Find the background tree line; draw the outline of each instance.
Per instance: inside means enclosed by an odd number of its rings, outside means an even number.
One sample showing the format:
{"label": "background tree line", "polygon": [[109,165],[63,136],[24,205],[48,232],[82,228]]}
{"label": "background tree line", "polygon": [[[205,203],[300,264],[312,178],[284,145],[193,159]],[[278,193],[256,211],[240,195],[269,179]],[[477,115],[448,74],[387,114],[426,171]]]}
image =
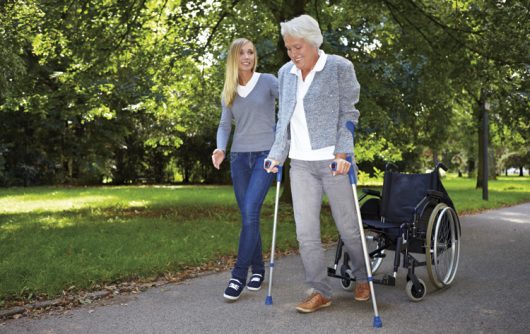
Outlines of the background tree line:
{"label": "background tree line", "polygon": [[215,135],[220,113],[220,101],[227,47],[233,38],[246,37],[255,42],[259,55],[258,71],[275,73],[287,59],[279,31],[279,22],[307,12],[319,21],[324,35],[323,49],[328,53],[340,54],[353,61],[361,85],[360,122],[356,137],[356,157],[362,170],[373,173],[373,166],[382,169],[386,161],[393,161],[406,171],[417,171],[432,166],[434,161],[442,160],[454,171],[475,176],[479,165],[480,107],[490,104],[490,172],[492,176],[506,168],[530,166],[530,120],[529,77],[530,5],[526,1],[495,0],[293,0],[217,0],[201,1],[155,0],[18,0],[0,0],[0,185],[83,184],[154,182],[191,182],[220,183],[229,181],[228,168],[217,171],[212,168],[210,155],[215,147]]}

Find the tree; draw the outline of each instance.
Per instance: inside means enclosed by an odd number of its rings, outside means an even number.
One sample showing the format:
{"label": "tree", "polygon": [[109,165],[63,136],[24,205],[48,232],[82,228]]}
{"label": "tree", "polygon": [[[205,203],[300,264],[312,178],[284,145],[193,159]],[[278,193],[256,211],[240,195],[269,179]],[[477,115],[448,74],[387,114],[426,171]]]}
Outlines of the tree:
{"label": "tree", "polygon": [[68,1],[27,0],[0,2],[0,184],[98,183],[110,180],[116,183],[163,182],[173,178],[166,173],[178,167],[191,181],[218,182],[228,179],[228,172],[214,170],[209,159],[220,114],[220,100],[227,46],[236,37],[247,37],[255,42],[260,58],[258,71],[274,73],[288,59],[279,32],[279,22],[307,12],[318,20],[325,37],[323,48],[326,52],[342,55],[353,62],[361,85],[360,121],[356,134],[356,155],[359,165],[369,173],[375,167],[382,169],[386,161],[392,160],[408,171],[420,171],[442,157],[445,162],[453,160],[460,170],[465,162],[474,166],[478,160],[478,104],[487,98],[491,108],[493,156],[497,157],[519,148],[502,151],[498,138],[524,138],[519,147],[530,147],[527,47],[528,6],[518,1],[360,0],[356,1],[276,0],[265,2],[253,0],[177,1],[168,0],[98,1]]}

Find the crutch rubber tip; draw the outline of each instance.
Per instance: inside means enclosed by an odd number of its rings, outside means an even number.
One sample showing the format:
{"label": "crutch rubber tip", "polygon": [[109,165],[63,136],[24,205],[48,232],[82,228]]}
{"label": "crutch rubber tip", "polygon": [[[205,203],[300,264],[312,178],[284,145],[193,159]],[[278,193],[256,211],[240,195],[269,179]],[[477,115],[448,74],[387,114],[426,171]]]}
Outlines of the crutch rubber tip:
{"label": "crutch rubber tip", "polygon": [[382,326],[382,322],[380,317],[378,316],[374,316],[373,327],[376,328],[381,328]]}
{"label": "crutch rubber tip", "polygon": [[267,296],[265,302],[266,305],[271,305],[273,304],[272,297],[273,296]]}

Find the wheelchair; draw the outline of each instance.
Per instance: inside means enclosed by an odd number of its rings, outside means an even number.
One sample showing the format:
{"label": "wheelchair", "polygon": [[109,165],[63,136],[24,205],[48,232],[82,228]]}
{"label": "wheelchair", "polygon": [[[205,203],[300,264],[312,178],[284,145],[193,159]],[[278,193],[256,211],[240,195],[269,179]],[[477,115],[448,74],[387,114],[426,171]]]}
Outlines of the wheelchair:
{"label": "wheelchair", "polygon": [[[448,170],[442,163],[438,163],[432,172],[421,174],[398,173],[396,165],[386,164],[382,192],[364,188],[359,201],[367,248],[369,254],[373,283],[382,285],[395,286],[399,266],[402,258],[402,267],[407,269],[407,280],[405,291],[410,300],[416,302],[422,300],[427,292],[426,283],[414,273],[417,267],[426,266],[429,278],[436,288],[443,288],[449,286],[455,278],[458,266],[460,251],[461,229],[460,222],[453,203],[441,183],[439,169]],[[343,244],[339,237],[333,267],[328,267],[328,276],[339,278],[344,289],[349,290],[354,280],[349,262],[351,256],[343,250]],[[389,250],[394,252],[393,273],[375,276]]]}

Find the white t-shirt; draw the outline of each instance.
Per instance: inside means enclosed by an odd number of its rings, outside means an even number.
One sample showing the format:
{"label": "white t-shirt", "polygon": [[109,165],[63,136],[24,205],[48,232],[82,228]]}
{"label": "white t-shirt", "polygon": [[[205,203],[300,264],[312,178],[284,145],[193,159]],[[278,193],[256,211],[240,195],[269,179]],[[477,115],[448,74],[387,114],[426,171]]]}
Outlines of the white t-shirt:
{"label": "white t-shirt", "polygon": [[335,158],[334,151],[336,146],[330,146],[315,150],[312,149],[307,124],[303,100],[314,78],[316,72],[321,71],[326,63],[327,55],[321,50],[319,50],[319,58],[314,67],[303,81],[301,70],[293,66],[290,73],[296,74],[298,78],[297,87],[297,102],[292,116],[290,122],[291,139],[290,144],[289,158],[299,160],[312,161],[329,160]]}
{"label": "white t-shirt", "polygon": [[256,84],[260,76],[260,73],[254,72],[251,78],[248,83],[244,86],[238,84],[237,88],[237,92],[240,96],[244,98],[248,96],[252,91]]}

